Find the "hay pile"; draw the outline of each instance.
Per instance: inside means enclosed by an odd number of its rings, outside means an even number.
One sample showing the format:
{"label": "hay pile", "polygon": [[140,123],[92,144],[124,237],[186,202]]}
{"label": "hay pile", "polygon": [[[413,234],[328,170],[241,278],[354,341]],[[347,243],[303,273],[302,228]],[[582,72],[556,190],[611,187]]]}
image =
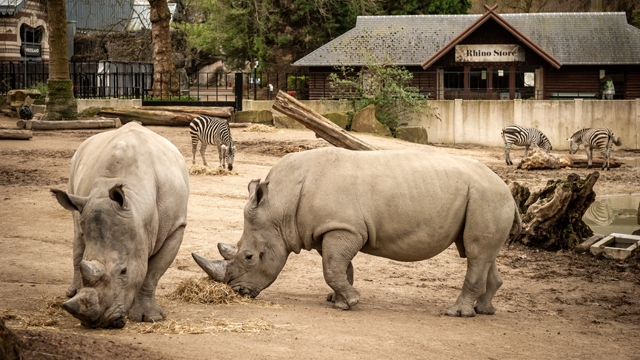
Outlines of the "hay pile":
{"label": "hay pile", "polygon": [[261,124],[253,124],[239,131],[244,132],[248,132],[267,133],[273,133],[278,132],[278,129],[272,126],[265,125]]}
{"label": "hay pile", "polygon": [[263,331],[273,330],[275,326],[268,323],[261,318],[239,322],[230,322],[227,320],[215,320],[193,321],[188,319],[179,321],[171,319],[166,319],[162,321],[150,324],[148,323],[138,323],[128,322],[125,329],[141,334],[196,334],[228,332],[257,334]]}
{"label": "hay pile", "polygon": [[217,176],[215,175],[224,176],[236,176],[240,174],[238,172],[232,171],[227,170],[223,168],[217,167],[213,168],[206,166],[196,164],[189,166],[189,175],[208,175]]}
{"label": "hay pile", "polygon": [[61,297],[56,297],[52,298],[42,297],[44,305],[37,313],[29,312],[16,312],[4,311],[0,312],[0,316],[3,320],[13,322],[16,327],[22,328],[45,327],[59,327],[64,317],[71,317],[62,307],[62,303],[68,299]]}
{"label": "hay pile", "polygon": [[252,304],[266,307],[281,308],[282,306],[272,302],[256,300],[248,296],[242,296],[234,292],[229,285],[217,282],[208,277],[203,277],[199,278],[191,278],[183,280],[176,288],[175,290],[167,295],[170,300],[174,300],[182,302],[202,304],[228,305],[237,304]]}

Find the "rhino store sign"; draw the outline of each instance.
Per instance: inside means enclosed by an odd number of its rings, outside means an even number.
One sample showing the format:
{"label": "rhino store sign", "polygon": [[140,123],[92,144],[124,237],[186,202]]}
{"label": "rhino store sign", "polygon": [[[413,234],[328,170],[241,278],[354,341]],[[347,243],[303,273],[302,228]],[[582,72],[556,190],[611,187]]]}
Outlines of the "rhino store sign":
{"label": "rhino store sign", "polygon": [[23,56],[30,57],[40,57],[41,55],[41,47],[38,45],[22,45],[21,53]]}
{"label": "rhino store sign", "polygon": [[455,48],[455,62],[521,62],[525,60],[525,56],[523,48],[519,45],[511,44],[491,44],[487,45],[457,45]]}

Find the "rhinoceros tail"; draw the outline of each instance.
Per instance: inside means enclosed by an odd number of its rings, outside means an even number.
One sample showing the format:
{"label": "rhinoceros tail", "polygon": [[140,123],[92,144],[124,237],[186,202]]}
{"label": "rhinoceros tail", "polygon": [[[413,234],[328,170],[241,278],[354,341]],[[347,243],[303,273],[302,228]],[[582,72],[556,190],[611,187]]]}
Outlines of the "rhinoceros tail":
{"label": "rhinoceros tail", "polygon": [[509,244],[516,240],[522,231],[522,225],[521,216],[519,212],[518,208],[514,200],[514,217],[512,227],[509,233],[509,236],[507,240],[507,244]]}

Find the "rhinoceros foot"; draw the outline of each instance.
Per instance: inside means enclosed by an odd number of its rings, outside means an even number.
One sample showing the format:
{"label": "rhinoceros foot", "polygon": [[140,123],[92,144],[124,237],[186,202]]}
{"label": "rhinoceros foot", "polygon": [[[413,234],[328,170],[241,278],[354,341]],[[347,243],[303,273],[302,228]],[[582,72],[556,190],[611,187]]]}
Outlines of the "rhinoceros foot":
{"label": "rhinoceros foot", "polygon": [[73,284],[72,283],[66,291],[66,295],[69,299],[70,298],[74,297],[79,289],[79,287],[77,287]]}
{"label": "rhinoceros foot", "polygon": [[137,298],[129,312],[129,317],[132,321],[141,322],[155,322],[160,321],[166,318],[166,312],[153,300],[148,300],[138,301]]}
{"label": "rhinoceros foot", "polygon": [[332,292],[327,295],[326,300],[334,303],[334,308],[341,310],[348,310],[353,307],[359,302],[360,294],[358,291],[352,288],[352,292],[348,292],[347,298],[339,294]]}
{"label": "rhinoceros foot", "polygon": [[448,316],[457,317],[475,317],[476,315],[476,311],[475,311],[473,306],[470,305],[465,303],[461,304],[457,302],[453,306],[449,308],[445,314]]}
{"label": "rhinoceros foot", "polygon": [[491,305],[493,304],[486,304],[478,302],[475,306],[475,310],[477,314],[490,315],[491,315],[495,314],[496,310],[497,309]]}

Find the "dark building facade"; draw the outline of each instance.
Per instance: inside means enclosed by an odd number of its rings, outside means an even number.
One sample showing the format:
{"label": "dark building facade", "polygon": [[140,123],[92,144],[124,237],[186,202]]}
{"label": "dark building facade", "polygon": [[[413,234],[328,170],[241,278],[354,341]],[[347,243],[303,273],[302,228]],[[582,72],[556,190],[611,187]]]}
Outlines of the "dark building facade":
{"label": "dark building facade", "polygon": [[293,64],[308,67],[310,71],[309,88],[310,99],[330,98],[331,92],[327,78],[336,66],[348,66],[358,69],[363,65],[366,51],[380,58],[391,58],[393,64],[405,67],[414,74],[413,84],[432,99],[563,99],[586,98],[629,99],[640,98],[640,30],[628,24],[624,13],[548,13],[500,15],[489,9],[484,15],[368,16],[358,18],[356,27]]}

